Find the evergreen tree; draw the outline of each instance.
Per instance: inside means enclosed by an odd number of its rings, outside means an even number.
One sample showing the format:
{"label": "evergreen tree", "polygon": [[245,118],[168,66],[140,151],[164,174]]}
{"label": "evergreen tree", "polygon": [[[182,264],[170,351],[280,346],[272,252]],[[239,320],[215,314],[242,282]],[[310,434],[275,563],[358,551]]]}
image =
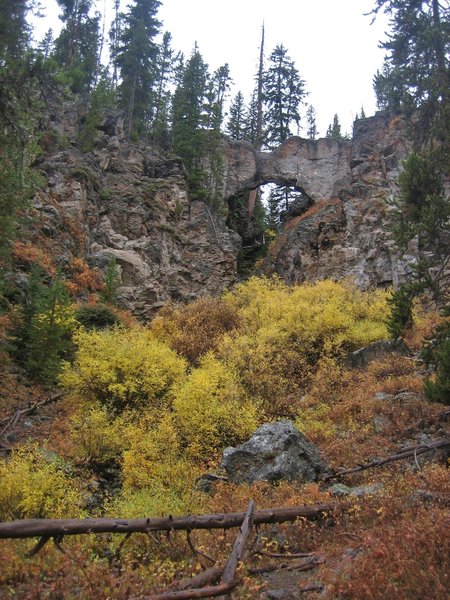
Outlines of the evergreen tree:
{"label": "evergreen tree", "polygon": [[240,140],[246,138],[246,131],[247,113],[243,94],[239,91],[231,103],[229,111],[229,118],[226,127],[226,133],[231,139]]}
{"label": "evergreen tree", "polygon": [[264,77],[264,98],[267,108],[266,118],[267,128],[267,146],[273,147],[284,141],[293,134],[292,127],[294,126],[298,129],[300,125],[300,118],[299,107],[306,94],[304,84],[294,63],[289,57],[283,45],[277,45],[271,54],[269,60],[269,66]]}
{"label": "evergreen tree", "polygon": [[329,125],[329,126],[326,132],[326,138],[331,139],[336,139],[340,140],[344,139],[344,138],[341,132],[341,126],[339,121],[339,117],[336,113],[333,118],[333,123]]}
{"label": "evergreen tree", "polygon": [[113,69],[112,80],[113,87],[116,88],[118,83],[118,65],[117,61],[119,50],[121,33],[122,21],[120,10],[120,0],[114,0],[114,17],[111,23],[109,34],[110,43],[109,47],[111,64]]}
{"label": "evergreen tree", "polygon": [[196,45],[180,76],[180,82],[174,93],[173,102],[172,127],[173,149],[176,154],[182,158],[187,169],[191,192],[202,196],[206,185],[205,174],[202,163],[205,153],[205,140],[204,129],[206,121],[205,108],[208,80],[208,69]]}
{"label": "evergreen tree", "polygon": [[208,78],[207,91],[205,96],[206,128],[219,131],[223,121],[224,113],[224,105],[227,93],[230,88],[231,77],[230,76],[229,65],[225,64],[217,69],[212,76]]}
{"label": "evergreen tree", "polygon": [[25,301],[22,310],[20,321],[15,333],[15,344],[17,357],[21,361],[32,376],[45,384],[54,384],[60,370],[62,358],[66,358],[72,347],[71,342],[71,335],[74,325],[74,321],[70,306],[71,302],[65,287],[64,280],[59,272],[48,285],[46,274],[38,268],[34,268],[31,273]]}
{"label": "evergreen tree", "polygon": [[424,251],[431,251],[438,257],[444,256],[450,249],[448,242],[450,210],[450,199],[445,196],[441,178],[432,160],[413,151],[403,163],[403,169],[399,176],[399,194],[393,199],[389,201],[390,209],[390,229],[394,239],[400,249],[405,250],[410,240],[417,236],[419,241],[419,250]]}
{"label": "evergreen tree", "polygon": [[260,137],[258,133],[258,100],[257,91],[255,90],[252,95],[246,112],[246,116],[244,124],[246,135],[246,139],[250,141],[255,147],[258,142],[259,144]]}
{"label": "evergreen tree", "polygon": [[69,84],[73,92],[88,94],[91,90],[98,76],[99,54],[99,43],[100,37],[99,28],[100,16],[97,12],[94,16],[90,15],[94,0],[57,0],[58,4],[62,9],[61,19],[64,24],[60,34],[55,42],[55,57],[64,70],[64,80]]}
{"label": "evergreen tree", "polygon": [[30,30],[26,20],[27,13],[32,9],[32,3],[30,0],[2,0],[0,4],[0,67],[4,62],[22,58],[29,41]]}
{"label": "evergreen tree", "polygon": [[92,152],[94,149],[96,136],[98,133],[98,128],[102,121],[104,108],[112,108],[115,106],[116,96],[112,81],[108,74],[105,71],[100,78],[98,83],[92,92],[89,99],[86,115],[84,121],[78,140],[81,149],[85,152]]}
{"label": "evergreen tree", "polygon": [[435,328],[432,338],[427,341],[422,351],[421,356],[427,366],[433,368],[435,375],[433,379],[429,377],[425,380],[424,388],[425,396],[429,401],[440,402],[450,406],[450,306],[448,305],[444,308],[443,315],[447,319]]}
{"label": "evergreen tree", "polygon": [[448,97],[450,85],[449,55],[450,47],[450,9],[447,2],[443,3],[438,0],[377,0],[373,15],[382,10],[390,15],[392,30],[387,40],[381,46],[387,50],[383,71],[377,73],[373,82],[379,106],[391,110],[404,110],[419,109],[421,117],[421,127],[417,129],[425,138],[432,134],[440,134],[448,140],[450,117]]}
{"label": "evergreen tree", "polygon": [[318,132],[316,122],[316,111],[312,105],[308,105],[306,113],[307,127],[307,135],[309,140],[315,140],[317,136]]}
{"label": "evergreen tree", "polygon": [[163,39],[157,59],[157,76],[155,84],[156,93],[154,114],[152,126],[152,140],[166,149],[169,144],[169,123],[171,95],[168,86],[173,76],[174,70],[174,51],[171,46],[172,37],[170,33],[166,31],[163,36]]}
{"label": "evergreen tree", "polygon": [[158,76],[157,62],[159,54],[159,48],[155,39],[160,30],[161,25],[156,16],[161,2],[157,0],[134,0],[133,4],[129,5],[127,13],[121,15],[121,22],[115,26],[120,32],[119,42],[114,59],[121,76],[121,82],[118,88],[120,105],[126,112],[126,129],[128,138],[141,136],[148,132],[150,124],[154,118],[156,87]]}

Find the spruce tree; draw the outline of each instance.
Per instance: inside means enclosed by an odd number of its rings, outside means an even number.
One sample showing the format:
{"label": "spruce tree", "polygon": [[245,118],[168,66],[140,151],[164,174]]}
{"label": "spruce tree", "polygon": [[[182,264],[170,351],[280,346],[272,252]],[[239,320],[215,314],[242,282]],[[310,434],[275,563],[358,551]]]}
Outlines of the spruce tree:
{"label": "spruce tree", "polygon": [[30,0],[2,0],[0,4],[0,67],[5,61],[9,61],[21,58],[29,42],[30,29],[27,23],[26,18],[27,14],[32,8]]}
{"label": "spruce tree", "polygon": [[157,60],[157,72],[155,84],[155,105],[152,125],[151,130],[152,140],[163,148],[167,148],[169,144],[169,125],[171,94],[169,90],[169,85],[173,79],[174,71],[174,51],[171,45],[172,39],[171,33],[167,31],[164,33]]}
{"label": "spruce tree", "polygon": [[68,83],[73,92],[88,95],[97,80],[99,61],[99,48],[100,34],[99,29],[100,17],[98,13],[92,16],[93,0],[56,0],[62,11],[60,18],[63,23],[63,27],[59,36],[55,41],[55,58],[63,69],[64,79]]}
{"label": "spruce tree", "polygon": [[326,138],[331,139],[335,139],[340,140],[344,139],[344,138],[341,132],[341,126],[339,121],[339,117],[336,113],[333,118],[333,122],[329,126],[326,132]]}
{"label": "spruce tree", "polygon": [[299,108],[306,94],[304,84],[293,61],[289,57],[286,48],[281,44],[276,46],[269,58],[269,65],[264,76],[264,101],[267,107],[265,118],[267,127],[266,142],[269,147],[274,147],[279,144],[298,131],[300,124],[300,117]]}
{"label": "spruce tree", "polygon": [[208,84],[208,69],[196,45],[180,76],[180,82],[174,94],[173,101],[172,127],[173,151],[181,157],[187,169],[191,191],[195,195],[204,196],[206,183],[202,161],[205,155],[205,137],[204,132],[206,116],[204,111]]}
{"label": "spruce tree", "polygon": [[307,135],[309,140],[315,140],[317,136],[318,132],[316,122],[316,111],[312,105],[308,105],[306,113],[307,127]]}
{"label": "spruce tree", "polygon": [[246,139],[246,127],[247,115],[244,98],[243,94],[239,91],[236,95],[231,103],[229,111],[229,117],[225,131],[229,137],[235,140]]}
{"label": "spruce tree", "polygon": [[127,137],[137,139],[148,132],[155,113],[156,85],[158,74],[157,62],[159,54],[159,49],[156,38],[160,30],[161,24],[157,19],[157,13],[161,4],[160,0],[133,0],[132,4],[128,6],[128,11],[120,16],[121,22],[115,26],[120,30],[118,47],[115,51],[114,59],[121,76],[121,82],[118,88],[119,102],[126,115],[126,127]]}
{"label": "spruce tree", "polygon": [[415,129],[422,139],[429,137],[430,132],[446,141],[448,151],[450,122],[449,94],[450,84],[449,54],[450,50],[450,9],[447,2],[436,0],[377,0],[373,14],[383,11],[390,15],[391,33],[382,45],[387,52],[383,69],[375,75],[374,84],[379,106],[393,110],[411,111],[418,108],[421,117],[420,126]]}

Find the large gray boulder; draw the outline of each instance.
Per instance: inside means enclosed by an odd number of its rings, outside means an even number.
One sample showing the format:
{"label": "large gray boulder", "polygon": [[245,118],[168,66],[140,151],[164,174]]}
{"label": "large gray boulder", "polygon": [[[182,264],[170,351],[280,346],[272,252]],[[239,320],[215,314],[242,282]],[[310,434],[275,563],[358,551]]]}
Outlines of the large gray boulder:
{"label": "large gray boulder", "polygon": [[262,425],[249,440],[236,448],[230,447],[226,448],[223,453],[222,464],[230,480],[236,483],[252,483],[259,480],[274,482],[282,480],[309,482],[317,480],[319,474],[325,470],[325,466],[315,445],[307,440],[305,436],[295,428],[291,422],[286,420]]}

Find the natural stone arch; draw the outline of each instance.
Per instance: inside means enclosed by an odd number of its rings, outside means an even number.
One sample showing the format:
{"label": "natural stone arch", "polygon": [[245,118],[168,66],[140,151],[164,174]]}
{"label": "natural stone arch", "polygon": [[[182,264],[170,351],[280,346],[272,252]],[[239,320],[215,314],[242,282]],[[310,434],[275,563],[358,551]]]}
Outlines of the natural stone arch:
{"label": "natural stone arch", "polygon": [[284,186],[294,187],[316,201],[334,197],[337,190],[350,179],[351,141],[330,139],[308,140],[292,136],[272,152],[261,152],[256,150],[250,142],[224,139],[224,168],[223,195],[225,200],[240,193],[268,183],[273,183]]}

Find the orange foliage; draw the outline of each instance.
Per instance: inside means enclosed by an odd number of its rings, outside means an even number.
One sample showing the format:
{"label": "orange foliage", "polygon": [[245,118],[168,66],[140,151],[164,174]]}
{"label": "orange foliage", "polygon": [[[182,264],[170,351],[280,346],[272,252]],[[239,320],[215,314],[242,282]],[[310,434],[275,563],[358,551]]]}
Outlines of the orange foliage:
{"label": "orange foliage", "polygon": [[71,294],[76,295],[91,292],[99,291],[103,288],[103,284],[101,280],[100,274],[97,269],[92,269],[87,265],[83,259],[74,257],[70,262],[68,275],[70,279],[66,284],[67,289]]}
{"label": "orange foliage", "polygon": [[49,274],[54,275],[56,271],[51,257],[41,249],[33,244],[15,240],[12,247],[12,253],[15,260],[19,263],[29,266],[34,264],[42,268]]}
{"label": "orange foliage", "polygon": [[167,307],[163,309],[151,324],[151,329],[161,339],[169,344],[173,350],[188,359],[191,364],[198,365],[199,358],[209,351],[214,349],[224,334],[238,327],[240,320],[237,307],[233,301],[221,298],[203,297],[185,306],[179,307]]}

